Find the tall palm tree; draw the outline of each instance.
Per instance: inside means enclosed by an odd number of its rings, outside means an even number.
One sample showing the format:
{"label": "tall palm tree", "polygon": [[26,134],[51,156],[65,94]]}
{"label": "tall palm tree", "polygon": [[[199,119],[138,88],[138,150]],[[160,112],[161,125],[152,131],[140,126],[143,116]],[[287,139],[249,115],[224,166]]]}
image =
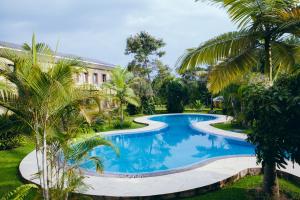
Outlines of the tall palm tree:
{"label": "tall palm tree", "polygon": [[[14,65],[1,64],[0,69],[0,76],[6,79],[10,84],[14,86],[15,90],[7,90],[3,87],[0,92],[0,106],[5,108],[16,114],[22,121],[29,126],[36,139],[36,155],[39,179],[44,199],[53,199],[52,194],[54,184],[61,177],[57,176],[56,181],[52,181],[52,175],[60,163],[54,162],[57,166],[49,167],[51,163],[51,156],[53,156],[55,144],[61,150],[64,145],[70,146],[70,140],[58,140],[56,135],[66,135],[65,138],[72,138],[70,135],[70,126],[65,124],[62,119],[67,108],[71,106],[81,112],[79,104],[84,100],[91,97],[89,92],[76,87],[73,80],[74,70],[79,66],[83,65],[76,60],[61,60],[55,61],[51,67],[47,69],[43,64],[38,57],[47,58],[45,54],[38,54],[37,51],[39,45],[35,44],[35,37],[33,36],[33,42],[31,51],[27,52],[21,52],[15,53],[14,51],[2,49],[0,51],[0,57],[4,58],[11,61]],[[84,151],[98,145],[110,145],[103,140],[96,138],[90,141],[89,145],[85,141]],[[63,185],[70,180],[62,179]],[[65,158],[68,158],[67,153],[63,151]],[[56,156],[57,161],[62,157]],[[62,186],[59,190],[66,190]],[[67,117],[66,122],[72,119]],[[68,141],[69,143],[64,144],[63,141]],[[101,166],[99,159],[97,165]],[[74,132],[78,129],[73,129]]]}
{"label": "tall palm tree", "polygon": [[139,106],[139,100],[138,98],[131,87],[131,85],[134,81],[134,77],[132,73],[127,71],[127,69],[119,67],[116,67],[111,73],[111,80],[103,86],[109,88],[112,92],[114,97],[119,103],[119,107],[121,123],[123,123],[124,119],[124,115],[123,106],[128,103],[132,104],[136,106]]}
{"label": "tall palm tree", "polygon": [[238,31],[229,32],[216,37],[203,43],[197,48],[188,49],[184,55],[179,60],[178,72],[183,72],[186,70],[195,68],[199,65],[208,65],[212,66],[212,70],[209,75],[208,86],[213,93],[217,93],[244,74],[255,69],[264,73],[268,74],[269,83],[272,84],[278,73],[291,70],[299,60],[299,53],[300,49],[299,45],[287,42],[286,39],[292,36],[300,37],[300,12],[299,1],[295,0],[278,0],[274,1],[264,0],[206,0],[225,8],[233,22],[237,24]]}

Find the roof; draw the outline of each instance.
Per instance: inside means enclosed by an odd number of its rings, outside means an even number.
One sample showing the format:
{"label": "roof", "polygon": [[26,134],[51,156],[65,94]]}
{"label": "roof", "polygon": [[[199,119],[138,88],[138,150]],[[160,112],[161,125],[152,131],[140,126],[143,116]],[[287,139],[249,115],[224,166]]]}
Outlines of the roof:
{"label": "roof", "polygon": [[[111,69],[115,67],[115,65],[101,61],[100,60],[83,57],[72,54],[62,53],[56,53],[55,57],[59,59],[63,59],[65,58],[67,59],[74,58],[78,59],[83,62],[87,64],[91,64],[93,66],[89,66],[90,68],[103,69],[103,68],[107,69]],[[2,45],[2,47],[23,51],[22,45],[17,44],[8,42],[0,41],[0,48]]]}

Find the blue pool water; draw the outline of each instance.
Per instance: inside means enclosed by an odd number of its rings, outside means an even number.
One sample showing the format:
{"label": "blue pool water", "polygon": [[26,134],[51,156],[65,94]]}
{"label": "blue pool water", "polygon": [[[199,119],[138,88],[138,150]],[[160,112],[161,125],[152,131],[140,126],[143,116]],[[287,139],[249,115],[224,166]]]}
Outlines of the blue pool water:
{"label": "blue pool water", "polygon": [[[112,135],[106,138],[110,140],[119,148],[120,153],[119,157],[115,155],[114,151],[107,147],[98,147],[89,152],[89,156],[100,156],[104,163],[104,173],[127,174],[141,174],[166,171],[186,168],[199,163],[215,158],[227,156],[242,155],[254,155],[254,150],[253,146],[245,142],[216,135],[200,132],[190,127],[191,123],[215,119],[211,116],[199,115],[164,115],[152,117],[150,120],[164,122],[169,126],[158,131],[153,131],[141,133]],[[90,161],[86,161],[82,163],[81,167],[89,171],[95,171],[95,165]]]}

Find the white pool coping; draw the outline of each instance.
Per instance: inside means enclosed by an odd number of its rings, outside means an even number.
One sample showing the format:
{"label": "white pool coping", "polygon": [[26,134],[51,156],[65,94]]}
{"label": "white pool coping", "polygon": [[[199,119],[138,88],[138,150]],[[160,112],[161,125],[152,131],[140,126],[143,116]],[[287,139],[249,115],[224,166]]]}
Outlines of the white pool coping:
{"label": "white pool coping", "polygon": [[[233,157],[217,159],[202,166],[185,171],[158,176],[137,178],[111,177],[87,175],[84,182],[93,188],[91,188],[84,191],[77,191],[88,195],[114,197],[139,197],[152,196],[176,193],[190,190],[214,184],[229,178],[244,170],[251,168],[261,167],[256,164],[256,157],[245,156],[243,157]],[[246,139],[246,135],[244,134],[221,130],[213,127],[209,124],[225,122],[232,118],[222,115],[208,115],[216,117],[216,119],[208,121],[194,123],[192,126],[197,129],[204,132],[230,137],[242,140]],[[139,123],[148,124],[148,126],[142,128],[127,130],[110,131],[100,134],[124,134],[157,130],[167,127],[165,123],[152,121],[148,118],[158,115],[154,115],[150,116],[145,116],[136,118],[135,121]],[[24,158],[20,163],[19,170],[23,178],[37,184],[39,183],[37,179],[32,179],[32,175],[36,173],[37,171],[35,156],[35,151],[33,151]],[[296,163],[293,169],[293,163],[288,162],[287,168],[280,170],[296,176],[300,178],[300,166]]]}

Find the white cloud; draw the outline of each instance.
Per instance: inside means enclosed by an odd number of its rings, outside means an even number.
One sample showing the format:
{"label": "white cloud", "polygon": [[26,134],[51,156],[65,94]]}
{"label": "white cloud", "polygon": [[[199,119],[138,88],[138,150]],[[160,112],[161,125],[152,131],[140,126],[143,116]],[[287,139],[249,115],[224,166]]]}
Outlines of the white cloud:
{"label": "white cloud", "polygon": [[112,63],[126,65],[130,58],[124,55],[125,44],[127,36],[135,34],[140,31],[145,30],[157,37],[163,38],[167,45],[165,49],[167,53],[163,60],[172,67],[179,56],[183,53],[186,48],[197,46],[202,42],[221,33],[234,30],[235,28],[228,18],[225,12],[215,7],[192,0],[103,0],[99,1],[93,0],[60,0],[50,1],[28,0],[1,0],[0,13],[0,40],[21,43],[25,41],[30,41],[31,35],[34,30],[39,40],[44,41],[54,46],[59,38],[60,42],[60,51],[68,53],[75,53],[82,56],[97,58]]}

